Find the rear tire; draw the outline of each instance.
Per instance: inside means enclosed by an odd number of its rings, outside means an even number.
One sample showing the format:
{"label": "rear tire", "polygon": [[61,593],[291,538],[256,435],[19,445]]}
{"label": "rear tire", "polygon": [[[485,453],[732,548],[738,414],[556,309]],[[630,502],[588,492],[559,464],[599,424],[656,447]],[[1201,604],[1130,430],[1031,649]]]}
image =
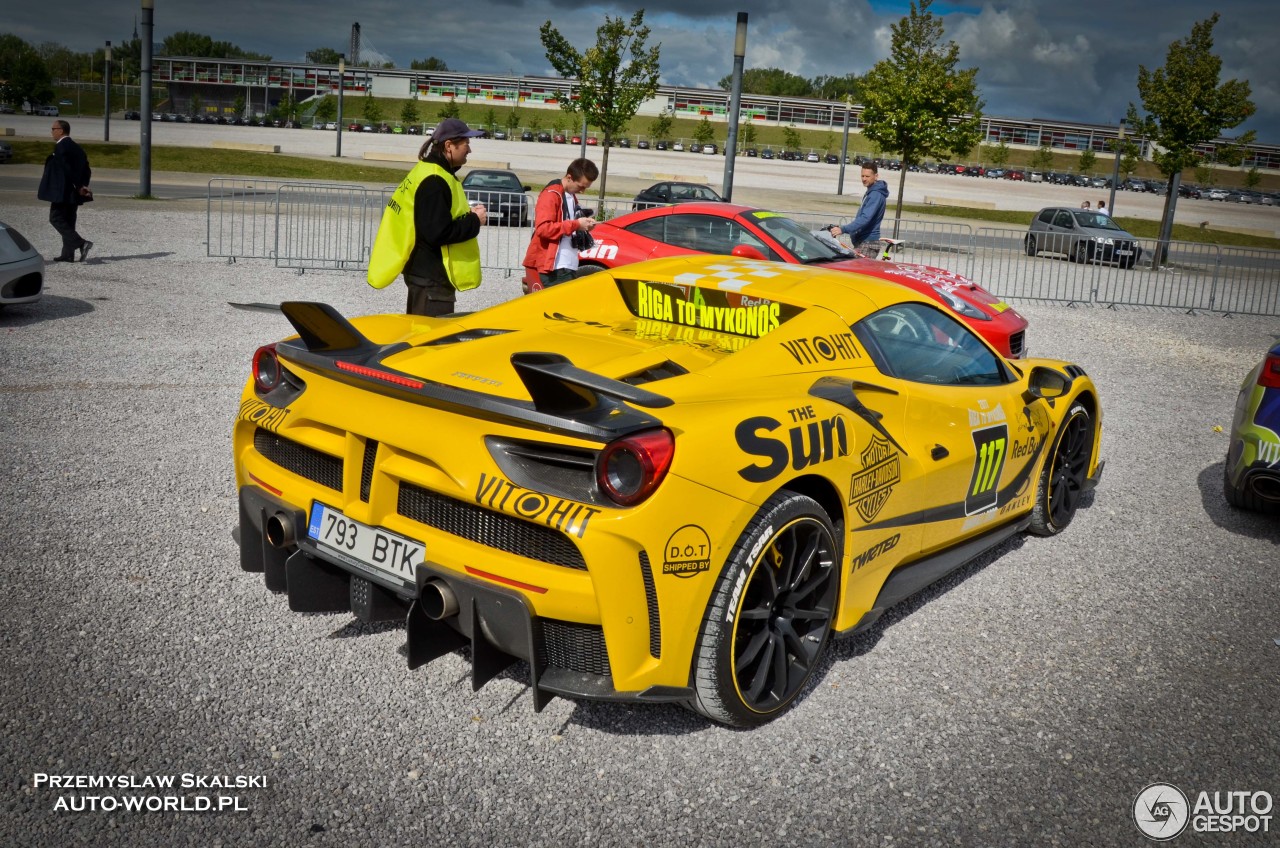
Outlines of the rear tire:
{"label": "rear tire", "polygon": [[1095,432],[1091,416],[1082,404],[1075,402],[1065,417],[1056,441],[1046,460],[1040,478],[1028,531],[1037,535],[1048,536],[1056,535],[1068,526],[1072,520],[1082,497],[1092,455]]}
{"label": "rear tire", "polygon": [[1038,255],[1038,247],[1036,238],[1032,235],[1027,235],[1025,239],[1025,251],[1027,256],[1034,257]]}
{"label": "rear tire", "polygon": [[727,558],[716,583],[701,626],[693,676],[695,696],[686,706],[715,721],[738,727],[760,726],[786,711],[804,691],[827,645],[835,612],[839,575],[837,535],[828,515],[817,502],[806,496],[781,491],[771,497],[751,520]]}

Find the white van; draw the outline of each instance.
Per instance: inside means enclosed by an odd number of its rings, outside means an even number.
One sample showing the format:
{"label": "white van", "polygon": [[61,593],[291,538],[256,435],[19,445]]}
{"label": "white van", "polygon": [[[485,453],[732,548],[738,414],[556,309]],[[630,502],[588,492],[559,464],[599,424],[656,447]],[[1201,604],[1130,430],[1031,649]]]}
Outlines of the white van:
{"label": "white van", "polygon": [[39,116],[55,117],[59,117],[59,109],[55,106],[43,106],[38,107],[35,114]]}

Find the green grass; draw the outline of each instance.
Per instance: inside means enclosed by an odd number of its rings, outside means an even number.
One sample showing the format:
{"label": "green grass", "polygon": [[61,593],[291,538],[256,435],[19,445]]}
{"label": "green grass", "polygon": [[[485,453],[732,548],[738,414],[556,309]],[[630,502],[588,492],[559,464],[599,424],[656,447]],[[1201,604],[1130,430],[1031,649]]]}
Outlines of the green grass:
{"label": "green grass", "polygon": [[[152,145],[152,171],[216,175],[228,175],[318,181],[366,182],[386,185],[397,183],[403,178],[407,165],[388,167],[368,165],[343,160],[238,151]],[[929,215],[1025,227],[1029,222],[1031,213],[1025,211],[980,209],[926,205],[903,204],[904,215]],[[1173,240],[1233,246],[1280,249],[1280,239],[1174,224]],[[85,141],[83,145],[95,169],[139,169],[139,149],[137,145]],[[42,164],[49,153],[48,141],[10,141],[15,163]],[[1116,221],[1134,236],[1150,239],[1158,238],[1159,221],[1122,217]],[[894,214],[892,203],[887,215]]]}

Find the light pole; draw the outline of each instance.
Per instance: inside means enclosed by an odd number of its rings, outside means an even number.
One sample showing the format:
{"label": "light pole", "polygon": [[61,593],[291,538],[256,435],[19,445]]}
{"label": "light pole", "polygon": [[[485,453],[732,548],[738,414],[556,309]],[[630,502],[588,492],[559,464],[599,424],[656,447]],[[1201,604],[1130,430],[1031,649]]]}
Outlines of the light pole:
{"label": "light pole", "polygon": [[1113,173],[1108,202],[1108,207],[1109,213],[1114,219],[1115,213],[1115,199],[1118,183],[1120,168],[1120,163],[1123,150],[1123,135],[1126,119],[1122,118],[1119,123],[1118,132],[1114,154]]}
{"label": "light pole", "polygon": [[336,150],[335,157],[341,158],[342,154],[341,149],[343,126],[343,99],[345,84],[345,53],[339,56],[338,70],[339,74],[338,89],[337,123]]}
{"label": "light pole", "polygon": [[152,47],[154,23],[153,18],[155,0],[141,0],[142,22],[141,67],[141,81],[142,85],[140,115],[140,196],[146,198],[151,197],[151,131],[152,109],[151,101],[152,93]]}
{"label": "light pole", "polygon": [[839,170],[837,192],[838,196],[843,194],[843,187],[846,167],[850,118],[852,103],[852,99],[851,95],[846,95],[845,100],[845,108],[843,126],[843,136],[841,158],[839,165]]}
{"label": "light pole", "polygon": [[747,32],[748,12],[738,12],[737,16],[734,49],[733,73],[729,109],[729,123],[725,154],[725,163],[722,190],[722,195],[726,201],[731,199],[732,192],[740,109],[742,82]]}
{"label": "light pole", "polygon": [[105,44],[104,61],[104,77],[105,81],[104,96],[104,142],[110,141],[110,116],[111,64],[112,52],[111,41],[107,40]]}

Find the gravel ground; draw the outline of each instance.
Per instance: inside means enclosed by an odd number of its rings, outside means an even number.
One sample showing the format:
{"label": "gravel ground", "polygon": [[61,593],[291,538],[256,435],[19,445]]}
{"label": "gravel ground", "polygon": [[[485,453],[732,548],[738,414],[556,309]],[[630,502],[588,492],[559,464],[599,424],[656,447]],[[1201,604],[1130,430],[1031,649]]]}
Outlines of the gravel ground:
{"label": "gravel ground", "polygon": [[[835,644],[812,689],[791,713],[755,732],[724,730],[676,707],[607,705],[558,699],[535,715],[523,669],[509,672],[472,694],[468,658],[457,652],[412,673],[405,668],[401,625],[361,626],[348,615],[299,615],[238,566],[229,429],[253,349],[288,332],[282,316],[227,305],[301,298],[327,300],[349,315],[403,308],[402,286],[374,293],[355,275],[282,272],[265,263],[226,264],[204,257],[204,212],[187,205],[104,200],[82,214],[83,230],[98,243],[88,264],[51,265],[45,298],[36,305],[0,311],[0,439],[4,440],[1,560],[11,612],[0,626],[7,666],[0,687],[0,772],[6,776],[0,841],[18,845],[426,844],[491,845],[1144,845],[1129,812],[1140,789],[1165,780],[1187,791],[1280,791],[1276,706],[1280,701],[1280,524],[1227,508],[1221,496],[1222,461],[1238,382],[1280,331],[1277,320],[1025,304],[1034,351],[1082,362],[1102,388],[1107,471],[1095,497],[1060,537],[1017,539],[893,610],[869,633]],[[87,797],[165,795],[165,791],[37,787],[37,775],[261,776],[266,787],[172,790],[167,795],[237,797],[239,812],[61,811]],[[8,200],[3,215],[50,257],[57,247],[42,204]],[[1177,844],[1275,845],[1273,834],[1187,834]],[[469,308],[514,296],[519,281],[491,281],[461,300]]]}

